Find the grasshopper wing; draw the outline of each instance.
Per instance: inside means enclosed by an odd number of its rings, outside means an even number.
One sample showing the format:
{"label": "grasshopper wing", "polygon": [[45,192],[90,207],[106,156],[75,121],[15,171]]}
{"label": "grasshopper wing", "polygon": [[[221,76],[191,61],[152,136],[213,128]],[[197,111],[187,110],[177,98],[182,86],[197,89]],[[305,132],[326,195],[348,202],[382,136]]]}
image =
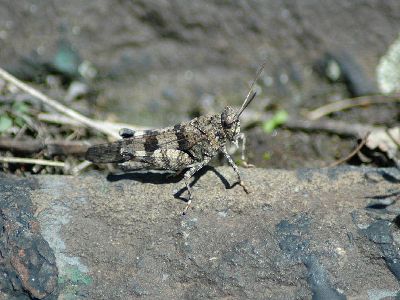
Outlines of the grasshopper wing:
{"label": "grasshopper wing", "polygon": [[100,144],[92,146],[88,149],[85,156],[86,160],[96,163],[117,163],[124,162],[126,159],[121,155],[120,150],[122,146],[123,140],[115,142],[104,144]]}
{"label": "grasshopper wing", "polygon": [[[86,159],[95,163],[121,163],[130,160],[135,160],[135,157],[149,156],[155,151],[161,149],[174,149],[186,152],[193,148],[200,140],[205,138],[202,133],[196,126],[191,126],[192,122],[185,124],[180,124],[162,129],[150,130],[144,131],[142,134],[111,143],[95,145],[90,147],[86,154]],[[123,153],[129,153],[129,155],[123,155]]]}

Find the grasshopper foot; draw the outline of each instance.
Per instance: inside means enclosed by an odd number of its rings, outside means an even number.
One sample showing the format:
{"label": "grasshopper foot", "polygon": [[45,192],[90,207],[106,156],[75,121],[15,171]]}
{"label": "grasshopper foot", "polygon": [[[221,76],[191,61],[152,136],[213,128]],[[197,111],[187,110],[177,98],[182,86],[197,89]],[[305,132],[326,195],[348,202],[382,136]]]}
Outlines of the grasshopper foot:
{"label": "grasshopper foot", "polygon": [[189,184],[186,180],[185,182],[189,196],[186,206],[183,211],[182,214],[182,215],[186,215],[186,214],[188,210],[191,205],[192,199],[193,198],[191,189]]}
{"label": "grasshopper foot", "polygon": [[239,181],[239,184],[243,189],[246,193],[247,194],[251,193],[250,192],[249,188],[245,185],[243,181],[241,181],[243,180]]}
{"label": "grasshopper foot", "polygon": [[191,199],[189,199],[186,206],[183,211],[182,214],[182,215],[186,215],[186,214],[188,210],[191,205]]}

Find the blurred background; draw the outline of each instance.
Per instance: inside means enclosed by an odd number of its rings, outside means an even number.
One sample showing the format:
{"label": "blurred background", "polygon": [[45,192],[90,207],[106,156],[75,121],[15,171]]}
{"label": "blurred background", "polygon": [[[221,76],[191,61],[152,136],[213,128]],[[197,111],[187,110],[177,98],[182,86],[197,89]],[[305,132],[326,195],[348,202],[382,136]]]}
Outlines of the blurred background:
{"label": "blurred background", "polygon": [[[247,154],[250,162],[260,167],[277,168],[324,167],[346,156],[362,142],[367,145],[347,163],[386,166],[396,165],[400,138],[399,130],[400,50],[400,2],[396,0],[323,1],[319,0],[185,1],[180,0],[94,1],[27,0],[9,1],[1,0],[0,5],[0,66],[18,78],[67,106],[93,119],[127,123],[139,128],[155,128],[169,126],[205,113],[218,113],[227,105],[240,106],[259,66],[266,61],[265,71],[255,85],[259,95],[243,115],[242,126],[247,135]],[[65,161],[70,160],[74,165],[82,161],[82,151],[72,154],[43,148],[35,152],[16,147],[16,140],[45,140],[84,141],[91,144],[107,140],[104,135],[76,125],[48,120],[55,111],[14,88],[3,80],[0,84],[1,103],[0,110],[0,147],[2,156],[25,156]],[[317,117],[309,113],[319,107],[349,98],[344,107],[339,105]],[[40,168],[26,167],[30,172],[50,172]]]}

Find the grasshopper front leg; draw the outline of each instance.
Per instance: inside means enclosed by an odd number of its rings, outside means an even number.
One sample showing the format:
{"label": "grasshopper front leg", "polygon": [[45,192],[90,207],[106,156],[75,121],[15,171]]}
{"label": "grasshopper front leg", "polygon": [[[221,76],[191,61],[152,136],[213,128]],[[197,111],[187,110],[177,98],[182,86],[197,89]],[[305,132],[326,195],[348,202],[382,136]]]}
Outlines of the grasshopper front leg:
{"label": "grasshopper front leg", "polygon": [[[249,164],[246,159],[245,154],[246,139],[246,135],[244,133],[240,133],[237,138],[237,141],[242,140],[241,141],[241,157],[242,163],[241,161],[242,166],[246,168],[251,168],[255,166],[253,164]],[[239,143],[237,142],[237,147],[239,147]]]}
{"label": "grasshopper front leg", "polygon": [[249,193],[249,191],[247,187],[245,185],[241,178],[241,176],[238,168],[236,164],[235,164],[233,160],[227,151],[226,146],[223,146],[221,149],[222,153],[224,154],[228,161],[228,162],[234,170],[237,175],[239,184],[243,189],[246,193]]}

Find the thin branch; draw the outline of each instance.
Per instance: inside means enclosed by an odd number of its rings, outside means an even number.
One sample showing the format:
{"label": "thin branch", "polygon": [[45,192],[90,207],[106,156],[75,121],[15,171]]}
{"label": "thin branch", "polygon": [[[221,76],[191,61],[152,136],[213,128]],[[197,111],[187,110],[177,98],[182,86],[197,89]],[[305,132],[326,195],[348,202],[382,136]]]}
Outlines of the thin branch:
{"label": "thin branch", "polygon": [[378,104],[394,102],[400,102],[400,94],[397,93],[392,95],[380,95],[382,94],[377,95],[365,96],[340,100],[320,107],[307,113],[306,114],[307,119],[312,120],[316,120],[331,113],[348,109],[353,107],[369,105],[374,104]]}
{"label": "thin branch", "polygon": [[358,146],[347,156],[332,163],[327,167],[334,167],[338,165],[347,161],[359,152],[364,145],[365,145],[370,134],[370,132],[368,132],[364,137]]}
{"label": "thin branch", "polygon": [[54,140],[49,140],[27,139],[22,140],[6,138],[0,138],[0,149],[20,153],[38,153],[45,150],[48,155],[84,155],[89,147],[90,145],[94,144],[94,141],[91,142],[87,141],[76,141]]}
{"label": "thin branch", "polygon": [[[290,117],[281,127],[291,130],[298,130],[310,132],[325,132],[344,137],[352,137],[361,138],[371,131],[381,128],[381,127],[358,123],[349,123],[342,121],[327,119],[312,121],[304,119],[300,119],[295,117]],[[244,111],[241,118],[242,126],[258,124],[266,121],[273,117],[272,113],[259,112],[248,108],[247,111]]]}
{"label": "thin branch", "polygon": [[93,164],[91,163],[93,162],[87,161],[86,160],[76,166],[72,168],[71,172],[73,175],[77,175],[82,171]]}
{"label": "thin branch", "polygon": [[19,80],[15,77],[0,67],[0,77],[11,83],[19,88],[25,92],[40,100],[44,103],[56,110],[70,117],[91,128],[95,129],[108,135],[114,138],[120,139],[118,132],[103,124],[101,124],[89,118],[84,116],[73,110],[68,108],[55,100],[50,98],[39,91],[31,87]]}
{"label": "thin branch", "polygon": [[[82,127],[83,124],[78,121],[74,119],[60,114],[46,113],[39,113],[38,115],[38,119],[43,122],[56,124],[76,126],[77,127]],[[134,124],[117,123],[105,121],[91,120],[94,122],[100,125],[106,126],[111,129],[116,131],[117,133],[122,128],[128,128],[136,130],[140,130],[149,129],[151,128],[145,128],[140,126],[132,125]]]}
{"label": "thin branch", "polygon": [[60,167],[65,168],[66,164],[63,162],[46,160],[38,159],[23,158],[17,157],[0,157],[0,163],[13,163],[26,164],[43,165],[47,166]]}
{"label": "thin branch", "polygon": [[312,131],[322,131],[344,137],[353,137],[360,138],[364,136],[369,132],[373,130],[380,128],[378,127],[365,124],[355,123],[349,123],[342,121],[331,120],[325,119],[323,120],[313,121],[297,119],[290,119],[281,127],[293,130]]}

